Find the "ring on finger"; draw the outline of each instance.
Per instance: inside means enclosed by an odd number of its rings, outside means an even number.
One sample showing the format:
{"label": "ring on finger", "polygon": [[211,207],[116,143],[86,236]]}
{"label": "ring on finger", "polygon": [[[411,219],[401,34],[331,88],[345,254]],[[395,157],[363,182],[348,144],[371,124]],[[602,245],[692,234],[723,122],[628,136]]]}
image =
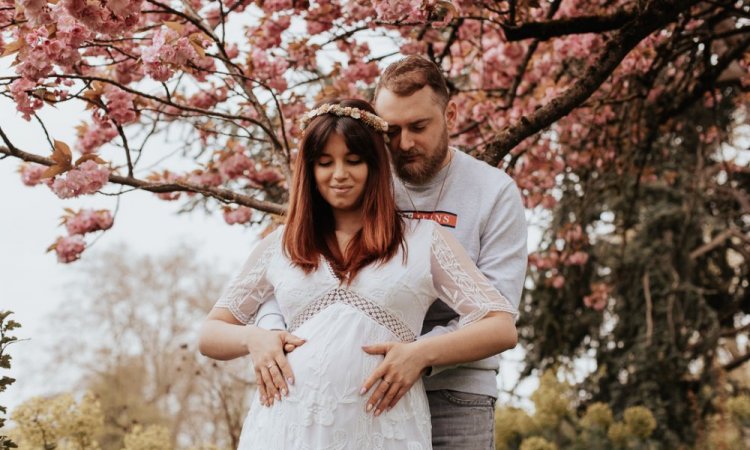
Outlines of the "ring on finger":
{"label": "ring on finger", "polygon": [[274,367],[276,364],[272,362],[271,362],[266,365],[266,368],[270,369]]}

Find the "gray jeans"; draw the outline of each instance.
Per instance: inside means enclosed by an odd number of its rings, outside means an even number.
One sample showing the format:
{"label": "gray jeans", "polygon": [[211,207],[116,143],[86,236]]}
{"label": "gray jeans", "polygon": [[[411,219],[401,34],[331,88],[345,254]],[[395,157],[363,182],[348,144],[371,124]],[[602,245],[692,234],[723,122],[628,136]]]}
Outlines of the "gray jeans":
{"label": "gray jeans", "polygon": [[494,412],[495,398],[483,395],[466,393],[449,390],[427,391],[432,423],[432,443],[434,449],[467,450],[494,450]]}

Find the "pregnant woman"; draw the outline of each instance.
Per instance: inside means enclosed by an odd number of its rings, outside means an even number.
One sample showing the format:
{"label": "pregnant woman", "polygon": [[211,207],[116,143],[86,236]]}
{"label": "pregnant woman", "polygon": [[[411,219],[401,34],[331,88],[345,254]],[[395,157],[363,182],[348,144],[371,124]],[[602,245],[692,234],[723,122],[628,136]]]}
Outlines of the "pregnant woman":
{"label": "pregnant woman", "polygon": [[[307,341],[287,356],[296,381],[272,407],[263,407],[257,394],[242,430],[239,449],[431,449],[429,409],[422,382],[418,381],[393,408],[382,413],[367,409],[362,384],[384,357],[363,352],[362,345],[397,340],[419,349],[419,367],[455,364],[484,358],[515,346],[517,336],[514,321],[517,313],[512,304],[488,283],[452,236],[433,221],[404,220],[398,215],[393,197],[392,177],[384,137],[388,127],[367,102],[356,100],[330,101],[307,113],[302,121],[304,132],[296,161],[287,224],[262,240],[206,318],[200,338],[201,353],[217,359],[231,359],[249,354],[278,335],[251,325],[261,303],[275,297],[291,333]],[[459,330],[446,334],[417,340],[426,311],[438,297],[460,314]],[[277,377],[288,370],[271,361],[260,368],[267,377]]]}

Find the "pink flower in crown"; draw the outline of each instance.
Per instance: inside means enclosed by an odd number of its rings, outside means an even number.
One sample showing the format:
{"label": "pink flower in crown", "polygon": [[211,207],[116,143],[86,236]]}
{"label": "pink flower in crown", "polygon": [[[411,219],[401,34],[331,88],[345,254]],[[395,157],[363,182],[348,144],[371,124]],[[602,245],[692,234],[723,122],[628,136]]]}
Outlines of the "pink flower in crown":
{"label": "pink flower in crown", "polygon": [[25,164],[20,167],[20,171],[23,184],[27,186],[35,186],[42,181],[41,176],[46,171],[47,167],[42,165],[31,163],[33,164]]}
{"label": "pink flower in crown", "polygon": [[557,275],[552,278],[551,283],[552,286],[557,289],[561,289],[564,286],[565,282],[565,278],[561,275]]}
{"label": "pink flower in crown", "polygon": [[22,113],[25,120],[29,120],[36,110],[40,109],[43,105],[43,101],[40,99],[29,95],[28,91],[36,87],[36,83],[33,81],[26,78],[19,78],[11,83],[10,87],[10,91],[16,103],[17,110]]}
{"label": "pink flower in crown", "polygon": [[52,247],[55,251],[59,262],[64,263],[69,263],[78,260],[81,254],[86,248],[85,241],[81,235],[72,235],[74,236],[59,237],[53,245]]}
{"label": "pink flower in crown", "polygon": [[224,209],[223,216],[226,223],[230,225],[237,224],[244,224],[250,221],[252,217],[252,211],[249,207],[241,206],[235,209],[227,208]]}
{"label": "pink flower in crown", "polygon": [[237,152],[220,162],[219,167],[220,174],[229,179],[235,179],[242,176],[246,176],[253,172],[255,164],[252,159],[251,159],[243,153]]}
{"label": "pink flower in crown", "polygon": [[83,209],[75,213],[67,216],[63,218],[67,231],[69,235],[83,235],[92,232],[106,230],[112,227],[113,223],[113,218],[109,210],[101,210]]}
{"label": "pink flower in crown", "polygon": [[83,163],[79,166],[67,172],[61,177],[57,177],[54,181],[51,186],[52,191],[60,198],[64,199],[94,193],[107,183],[110,172],[108,168],[99,165],[91,159]]}

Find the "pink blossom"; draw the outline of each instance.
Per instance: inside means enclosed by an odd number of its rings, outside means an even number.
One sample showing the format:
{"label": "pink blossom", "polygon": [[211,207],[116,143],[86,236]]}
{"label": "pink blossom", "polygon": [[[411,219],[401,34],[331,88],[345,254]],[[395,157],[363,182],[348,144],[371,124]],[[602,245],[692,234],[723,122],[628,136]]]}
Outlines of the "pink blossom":
{"label": "pink blossom", "polygon": [[427,14],[424,8],[422,8],[422,0],[376,0],[372,2],[378,19],[385,21],[395,21],[409,17],[407,18],[417,21],[422,21],[427,18]]}
{"label": "pink blossom", "polygon": [[367,63],[359,62],[354,64],[350,64],[347,68],[342,71],[342,78],[351,81],[361,81],[368,84],[373,83],[379,75],[379,69],[374,62]]}
{"label": "pink blossom", "polygon": [[[147,178],[149,181],[160,184],[168,184],[180,180],[180,176],[167,170],[160,173],[156,173],[150,174]],[[157,197],[162,200],[169,201],[173,201],[179,199],[182,193],[178,191],[173,191],[171,192],[165,192],[157,193]]]}
{"label": "pink blossom", "polygon": [[47,167],[42,165],[32,163],[30,164],[24,164],[20,167],[20,171],[23,184],[27,186],[34,186],[38,184],[42,181],[41,176],[46,171]]}
{"label": "pink blossom", "polygon": [[104,117],[103,113],[99,112],[94,114],[94,122],[92,126],[84,124],[79,127],[79,137],[78,146],[82,154],[88,154],[93,153],[103,145],[118,136],[118,132],[112,122]]}
{"label": "pink blossom", "polygon": [[62,263],[69,263],[78,260],[81,254],[85,249],[86,243],[81,235],[73,235],[71,236],[59,237],[53,245],[53,247],[57,255],[58,261]]}
{"label": "pink blossom", "polygon": [[593,283],[591,286],[591,294],[584,297],[583,301],[586,306],[597,311],[602,311],[606,307],[609,297],[611,289],[606,283],[599,282],[601,283]]}
{"label": "pink blossom", "polygon": [[241,206],[235,209],[225,208],[223,212],[223,216],[226,223],[231,225],[236,224],[243,224],[249,222],[252,216],[252,211],[249,207]]}
{"label": "pink blossom", "polygon": [[47,23],[50,19],[49,13],[50,9],[48,6],[47,0],[18,0],[18,2],[23,8],[24,16],[30,20],[32,24],[39,25]]}
{"label": "pink blossom", "polygon": [[214,88],[198,92],[188,99],[188,105],[194,107],[205,109],[209,109],[213,107],[217,104],[226,100],[228,96],[228,91],[226,87],[222,87],[218,89]]}
{"label": "pink blossom", "polygon": [[219,170],[223,176],[229,179],[233,179],[247,175],[253,171],[255,163],[247,156],[241,152],[237,152],[232,155],[222,160],[219,165]]}
{"label": "pink blossom", "polygon": [[255,47],[251,52],[249,60],[253,74],[253,78],[264,82],[271,88],[279,91],[283,91],[287,89],[287,83],[283,75],[289,66],[286,60],[279,58],[274,58],[266,52]]}
{"label": "pink blossom", "polygon": [[[195,46],[205,46],[209,43],[203,41],[199,43],[187,36],[183,36],[169,28],[163,27],[156,30],[153,36],[151,45],[142,50],[141,57],[145,65],[146,73],[157,81],[165,81],[170,78],[176,69],[187,69],[189,64],[206,71],[213,69],[213,60],[209,57],[200,55]],[[199,71],[194,73],[197,79],[202,80],[206,76]]]}
{"label": "pink blossom", "polygon": [[250,174],[250,179],[259,184],[265,185],[272,184],[276,183],[282,179],[281,174],[276,170],[271,168],[267,168],[259,171],[254,172]]}
{"label": "pink blossom", "polygon": [[56,177],[51,187],[52,191],[60,198],[64,199],[86,194],[91,194],[96,192],[108,181],[109,169],[99,165],[91,159],[83,163],[79,166],[67,172],[61,177]]}
{"label": "pink blossom", "polygon": [[589,255],[585,252],[581,251],[578,251],[568,256],[566,263],[570,265],[583,265],[589,260]]}
{"label": "pink blossom", "polygon": [[293,0],[267,0],[262,3],[262,7],[265,12],[271,13],[281,11],[287,9],[291,9],[293,6]]}
{"label": "pink blossom", "polygon": [[11,83],[10,87],[10,91],[16,103],[17,110],[22,113],[25,120],[30,120],[32,114],[43,106],[42,100],[38,98],[29,95],[28,91],[36,87],[36,83],[33,81],[26,78],[19,78]]}
{"label": "pink blossom", "polygon": [[109,0],[105,2],[82,0],[63,0],[63,5],[70,15],[82,23],[90,29],[99,33],[111,35],[120,33],[133,28],[139,23],[141,17],[140,13],[143,0]]}
{"label": "pink blossom", "polygon": [[116,86],[108,85],[104,92],[103,97],[107,100],[106,104],[108,111],[108,117],[114,121],[117,125],[123,125],[137,121],[134,103],[135,95],[123,90]]}
{"label": "pink blossom", "polygon": [[319,46],[313,44],[309,44],[305,39],[301,41],[293,42],[289,44],[287,50],[288,54],[288,58],[292,67],[307,69],[314,69],[316,66],[317,55],[316,53],[319,48]]}
{"label": "pink blossom", "polygon": [[565,278],[561,275],[557,275],[552,278],[551,283],[552,286],[557,289],[561,289],[564,286],[565,282]]}
{"label": "pink blossom", "polygon": [[223,179],[219,171],[215,170],[197,171],[193,173],[188,177],[188,181],[193,184],[201,186],[215,187],[221,185],[223,181]]}
{"label": "pink blossom", "polygon": [[109,229],[113,224],[113,218],[109,210],[105,210],[80,209],[77,213],[71,213],[63,217],[64,222],[69,235],[83,235],[87,233]]}
{"label": "pink blossom", "polygon": [[281,16],[276,19],[267,18],[257,27],[252,27],[247,30],[252,43],[257,47],[264,50],[280,46],[282,42],[282,33],[291,25],[291,16]]}

